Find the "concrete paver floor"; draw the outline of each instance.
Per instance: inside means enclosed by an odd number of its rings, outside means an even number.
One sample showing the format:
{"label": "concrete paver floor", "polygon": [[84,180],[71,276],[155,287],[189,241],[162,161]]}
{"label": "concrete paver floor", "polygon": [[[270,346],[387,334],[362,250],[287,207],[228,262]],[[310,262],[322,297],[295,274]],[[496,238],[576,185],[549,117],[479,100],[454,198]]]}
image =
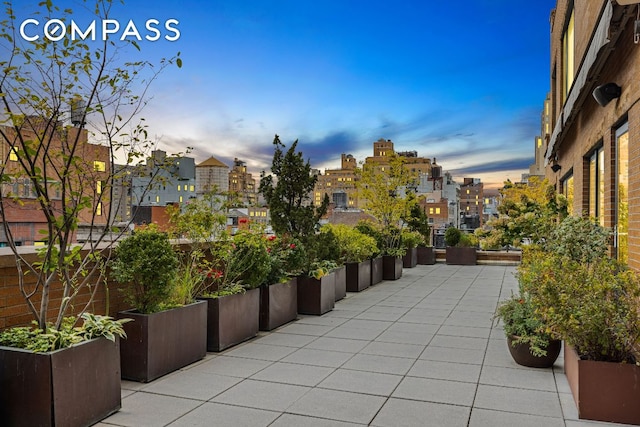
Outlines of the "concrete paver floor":
{"label": "concrete paver floor", "polygon": [[562,356],[552,369],[533,369],[516,365],[509,355],[502,329],[492,324],[492,316],[498,302],[517,290],[514,266],[453,266],[437,264],[404,270],[402,278],[396,281],[385,281],[360,293],[351,293],[324,316],[299,316],[298,320],[221,353],[209,353],[205,359],[148,384],[122,381],[122,409],[98,425],[105,426],[275,426],[308,427],[368,425],[382,427],[417,426],[519,426],[571,427],[616,425],[580,420],[562,368]]}

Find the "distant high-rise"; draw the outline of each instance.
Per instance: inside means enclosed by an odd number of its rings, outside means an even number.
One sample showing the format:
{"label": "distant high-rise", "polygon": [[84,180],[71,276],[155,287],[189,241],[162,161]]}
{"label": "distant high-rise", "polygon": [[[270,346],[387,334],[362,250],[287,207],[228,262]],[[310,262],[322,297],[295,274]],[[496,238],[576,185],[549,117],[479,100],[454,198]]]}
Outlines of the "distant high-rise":
{"label": "distant high-rise", "polygon": [[199,198],[207,194],[222,194],[228,192],[229,188],[229,166],[212,156],[206,160],[196,165],[196,192]]}

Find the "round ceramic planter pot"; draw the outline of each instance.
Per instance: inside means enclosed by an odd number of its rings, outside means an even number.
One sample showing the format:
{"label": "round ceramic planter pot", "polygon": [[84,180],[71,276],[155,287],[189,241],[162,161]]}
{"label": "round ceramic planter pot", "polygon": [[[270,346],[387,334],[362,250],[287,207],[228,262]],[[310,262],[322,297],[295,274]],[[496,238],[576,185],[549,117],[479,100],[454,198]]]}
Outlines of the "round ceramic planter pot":
{"label": "round ceramic planter pot", "polygon": [[561,348],[561,340],[551,340],[547,349],[547,356],[534,356],[530,351],[528,344],[517,344],[513,347],[512,342],[517,338],[514,336],[507,336],[507,342],[508,348],[511,355],[515,362],[523,366],[537,368],[547,368],[552,367],[559,355]]}

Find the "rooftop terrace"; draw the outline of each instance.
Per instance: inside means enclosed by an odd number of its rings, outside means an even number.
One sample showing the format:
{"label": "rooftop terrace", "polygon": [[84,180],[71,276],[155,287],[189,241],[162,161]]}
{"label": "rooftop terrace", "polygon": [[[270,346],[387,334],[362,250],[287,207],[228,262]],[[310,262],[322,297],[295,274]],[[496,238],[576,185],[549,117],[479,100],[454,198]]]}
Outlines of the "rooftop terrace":
{"label": "rooftop terrace", "polygon": [[577,411],[563,369],[561,355],[553,369],[533,369],[516,365],[509,355],[502,329],[492,325],[492,315],[499,300],[517,290],[514,266],[459,266],[437,265],[404,269],[401,280],[383,282],[337,303],[334,310],[322,316],[300,316],[296,321],[221,353],[210,353],[203,360],[148,384],[122,381],[122,409],[98,425],[137,426],[358,426],[543,426],[547,427],[612,426],[616,425],[578,420]]}

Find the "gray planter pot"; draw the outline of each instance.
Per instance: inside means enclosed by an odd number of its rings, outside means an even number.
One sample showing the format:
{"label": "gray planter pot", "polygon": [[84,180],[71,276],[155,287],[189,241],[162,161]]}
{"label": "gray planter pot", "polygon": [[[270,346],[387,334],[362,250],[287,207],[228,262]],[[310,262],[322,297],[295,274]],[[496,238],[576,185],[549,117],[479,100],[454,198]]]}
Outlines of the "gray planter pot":
{"label": "gray planter pot", "polygon": [[242,294],[231,295],[218,298],[203,298],[208,303],[207,316],[207,350],[216,352],[221,351],[256,336],[259,330],[260,298],[260,288],[249,290]]}
{"label": "gray planter pot", "polygon": [[453,265],[476,265],[477,261],[477,255],[476,248],[472,247],[446,247],[446,264]]}
{"label": "gray planter pot", "polygon": [[133,318],[132,322],[124,323],[124,328],[127,334],[127,339],[122,341],[120,350],[122,367],[122,378],[142,382],[148,382],[181,368],[201,359],[206,355],[207,309],[206,303],[198,301],[192,304],[152,314],[142,314],[132,310],[118,313],[118,318]]}
{"label": "gray planter pot", "polygon": [[349,292],[359,292],[369,287],[371,283],[371,260],[366,260],[359,263],[349,263],[345,264],[346,270],[346,290]]}
{"label": "gray planter pot", "polygon": [[120,343],[101,338],[77,344],[71,347],[47,353],[34,353],[30,351],[0,346],[0,418],[2,425],[11,426],[85,426],[94,424],[116,412],[121,408],[120,361]]}
{"label": "gray planter pot", "polygon": [[302,314],[321,315],[334,309],[335,301],[335,273],[331,272],[320,279],[316,279],[312,277],[302,276],[298,276],[298,312]]}
{"label": "gray planter pot", "polygon": [[402,257],[398,256],[393,256],[383,255],[383,280],[398,280],[402,276],[403,262]]}
{"label": "gray planter pot", "polygon": [[260,314],[259,329],[263,331],[269,331],[296,319],[297,317],[297,278],[293,278],[287,282],[269,285],[260,287]]}

